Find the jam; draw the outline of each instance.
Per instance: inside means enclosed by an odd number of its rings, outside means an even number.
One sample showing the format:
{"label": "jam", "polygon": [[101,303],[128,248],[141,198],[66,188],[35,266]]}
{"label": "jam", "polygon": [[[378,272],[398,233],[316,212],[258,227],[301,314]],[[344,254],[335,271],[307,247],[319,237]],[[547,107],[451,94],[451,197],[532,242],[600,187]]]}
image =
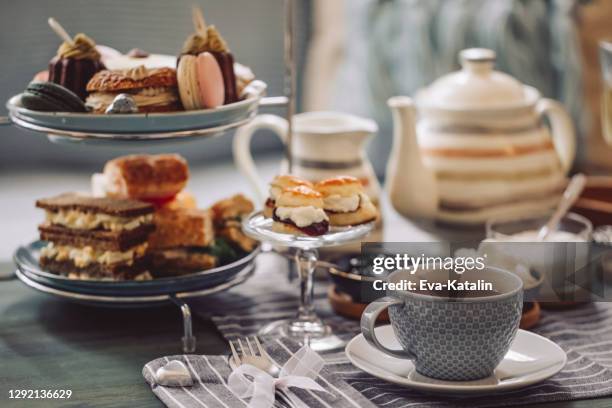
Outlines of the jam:
{"label": "jam", "polygon": [[309,236],[318,236],[323,235],[328,232],[329,228],[329,222],[325,221],[314,223],[305,227],[301,227],[297,226],[294,222],[289,219],[285,220],[280,219],[274,211],[273,216],[273,221],[284,223],[290,225],[295,228],[299,230],[303,233]]}

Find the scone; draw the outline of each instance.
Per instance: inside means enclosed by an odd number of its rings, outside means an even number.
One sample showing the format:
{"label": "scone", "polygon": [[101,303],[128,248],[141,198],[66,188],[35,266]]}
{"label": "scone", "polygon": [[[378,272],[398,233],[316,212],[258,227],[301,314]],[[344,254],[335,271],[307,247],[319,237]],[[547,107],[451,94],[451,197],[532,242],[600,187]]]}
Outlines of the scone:
{"label": "scone", "polygon": [[275,201],[276,205],[273,212],[273,230],[277,232],[299,235],[318,236],[322,235],[328,232],[329,228],[329,221],[328,217],[323,209],[323,202],[322,195],[310,187],[304,186],[299,186],[283,190]]}
{"label": "scone", "polygon": [[270,182],[269,197],[266,202],[264,208],[264,217],[272,218],[276,200],[280,195],[284,189],[301,186],[313,188],[313,184],[308,181],[299,178],[291,175],[278,175]]}
{"label": "scone", "polygon": [[323,206],[329,218],[331,226],[343,226],[358,225],[376,220],[378,216],[378,210],[364,191],[363,186],[359,180],[353,177],[344,176],[324,180],[316,184],[315,188],[323,197]]}

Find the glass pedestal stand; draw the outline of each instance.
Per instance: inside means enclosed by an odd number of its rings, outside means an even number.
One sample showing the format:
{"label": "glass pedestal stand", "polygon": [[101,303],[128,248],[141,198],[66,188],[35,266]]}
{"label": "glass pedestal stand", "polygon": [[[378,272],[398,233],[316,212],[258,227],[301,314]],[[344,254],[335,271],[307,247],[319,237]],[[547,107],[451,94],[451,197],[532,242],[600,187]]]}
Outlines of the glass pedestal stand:
{"label": "glass pedestal stand", "polygon": [[300,282],[300,305],[295,318],[277,321],[271,323],[265,326],[259,331],[259,335],[280,337],[285,336],[293,338],[304,344],[308,344],[314,351],[324,351],[336,349],[343,346],[344,342],[338,337],[334,335],[330,327],[323,322],[316,313],[314,306],[314,274],[318,260],[318,248],[342,245],[362,238],[372,231],[375,223],[371,223],[350,227],[332,227],[328,233],[318,237],[295,235],[277,232],[272,229],[273,220],[265,217],[258,211],[243,221],[243,231],[254,239],[271,244],[278,247],[294,248],[296,251],[294,257],[298,270]]}

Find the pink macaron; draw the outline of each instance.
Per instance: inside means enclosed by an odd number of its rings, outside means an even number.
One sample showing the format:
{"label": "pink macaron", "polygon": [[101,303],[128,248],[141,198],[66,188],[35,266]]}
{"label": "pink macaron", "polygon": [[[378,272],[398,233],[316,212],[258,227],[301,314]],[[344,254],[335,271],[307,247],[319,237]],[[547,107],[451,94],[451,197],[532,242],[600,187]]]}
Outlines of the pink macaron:
{"label": "pink macaron", "polygon": [[204,52],[197,55],[196,64],[199,100],[202,107],[206,109],[209,108],[215,108],[223,104],[225,97],[225,92],[223,76],[218,63],[213,55],[208,52]]}

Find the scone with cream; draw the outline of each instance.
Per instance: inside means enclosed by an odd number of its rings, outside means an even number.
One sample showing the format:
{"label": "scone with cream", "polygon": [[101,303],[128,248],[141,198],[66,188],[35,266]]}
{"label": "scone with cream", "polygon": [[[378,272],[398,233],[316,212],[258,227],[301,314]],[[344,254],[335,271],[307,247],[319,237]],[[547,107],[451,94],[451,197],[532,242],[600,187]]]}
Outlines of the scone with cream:
{"label": "scone with cream", "polygon": [[328,232],[329,228],[329,221],[328,217],[323,209],[323,202],[322,195],[310,187],[304,186],[300,186],[284,189],[275,201],[275,207],[273,213],[274,224],[273,229],[278,232],[301,235],[315,236],[319,236]]}
{"label": "scone with cream", "polygon": [[283,190],[295,187],[304,186],[309,188],[313,188],[313,184],[308,181],[299,178],[291,175],[279,175],[274,178],[270,184],[269,193],[269,197],[265,203],[264,216],[271,218],[273,217],[273,210],[275,206],[275,202],[281,194]]}
{"label": "scone with cream", "polygon": [[376,207],[365,193],[362,183],[358,179],[348,176],[335,177],[316,183],[315,188],[323,197],[323,206],[329,218],[331,226],[343,226],[358,225],[376,220],[378,216],[378,212]]}

